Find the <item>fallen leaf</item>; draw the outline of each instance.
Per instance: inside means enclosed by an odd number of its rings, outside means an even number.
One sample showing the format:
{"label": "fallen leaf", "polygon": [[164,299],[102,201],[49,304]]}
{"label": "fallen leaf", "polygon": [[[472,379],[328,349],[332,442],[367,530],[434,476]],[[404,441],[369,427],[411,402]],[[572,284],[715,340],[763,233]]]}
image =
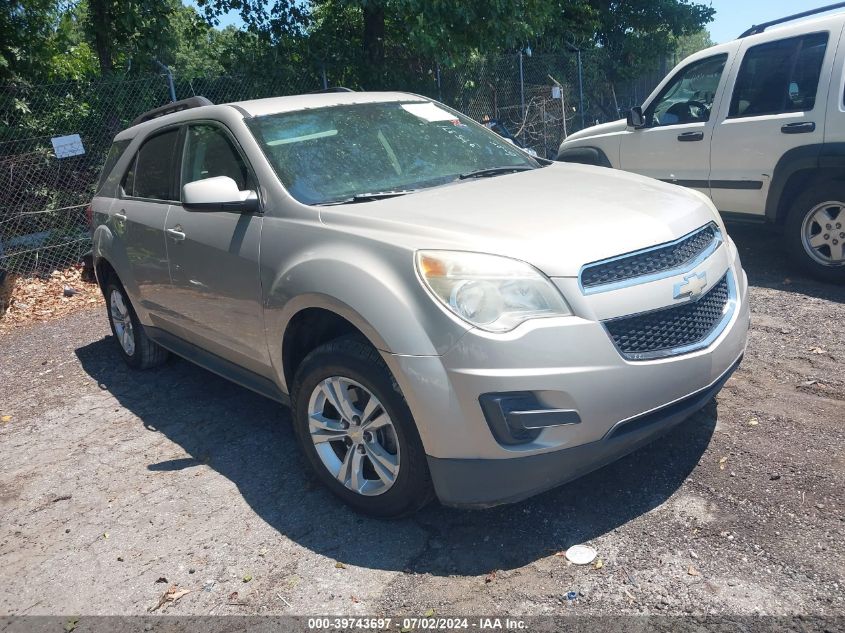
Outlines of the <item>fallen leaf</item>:
{"label": "fallen leaf", "polygon": [[496,570],[492,571],[486,576],[484,580],[485,584],[488,584],[494,581],[496,577]]}
{"label": "fallen leaf", "polygon": [[700,572],[692,565],[690,565],[687,571],[688,575],[693,576],[699,576]]}
{"label": "fallen leaf", "polygon": [[163,577],[159,577],[155,582],[156,583],[161,583],[165,584],[168,582],[167,578],[162,576]]}
{"label": "fallen leaf", "polygon": [[435,614],[435,610],[430,608],[425,612],[424,617],[429,618],[434,616]]}
{"label": "fallen leaf", "polygon": [[810,352],[814,354],[825,354],[828,352],[827,351],[820,347],[813,347],[809,349]]}
{"label": "fallen leaf", "polygon": [[68,619],[64,626],[65,633],[70,633],[75,630],[79,621],[79,618],[72,618]]}
{"label": "fallen leaf", "polygon": [[243,576],[243,582],[246,583],[250,582],[252,580],[253,576],[248,574]]}
{"label": "fallen leaf", "polygon": [[725,468],[725,464],[728,459],[728,457],[726,456],[724,457],[723,457],[719,460],[719,464],[720,470],[724,470]]}
{"label": "fallen leaf", "polygon": [[228,599],[229,602],[237,602],[239,597],[239,593],[237,591],[233,591],[233,592],[229,594]]}
{"label": "fallen leaf", "polygon": [[176,585],[172,585],[164,592],[156,606],[148,609],[149,612],[153,612],[162,607],[162,605],[165,611],[170,605],[191,592],[193,590],[185,589],[179,589]]}
{"label": "fallen leaf", "polygon": [[594,566],[595,569],[601,569],[603,566],[603,560],[599,558],[595,563]]}
{"label": "fallen leaf", "polygon": [[7,423],[11,421],[12,417],[13,416],[7,415],[3,415],[0,419],[3,423]]}
{"label": "fallen leaf", "polygon": [[759,424],[759,420],[755,417],[753,417],[749,420],[748,425],[752,426],[756,426]]}
{"label": "fallen leaf", "polygon": [[353,603],[358,603],[359,601],[357,597],[353,595],[350,597]]}
{"label": "fallen leaf", "polygon": [[346,567],[343,563],[338,561],[338,562],[335,563],[335,567],[338,569],[346,569]]}
{"label": "fallen leaf", "polygon": [[105,539],[109,539],[109,533],[107,532],[103,534],[103,538]]}

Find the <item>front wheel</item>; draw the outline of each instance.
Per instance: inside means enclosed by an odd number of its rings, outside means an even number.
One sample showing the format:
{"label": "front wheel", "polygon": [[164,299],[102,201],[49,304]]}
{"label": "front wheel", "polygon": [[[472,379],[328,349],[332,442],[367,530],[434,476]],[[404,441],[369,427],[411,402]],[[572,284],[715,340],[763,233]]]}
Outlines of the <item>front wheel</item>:
{"label": "front wheel", "polygon": [[822,280],[837,283],[845,283],[845,184],[837,183],[829,183],[811,189],[798,196],[791,208],[787,219],[785,239],[787,247],[793,259],[810,274]]}
{"label": "front wheel", "polygon": [[377,351],[358,337],[344,337],[318,347],[306,357],[297,371],[292,390],[294,427],[302,450],[319,479],[336,495],[358,511],[374,516],[393,517],[409,514],[424,506],[432,497],[430,478],[423,448],[410,410],[392,375]]}

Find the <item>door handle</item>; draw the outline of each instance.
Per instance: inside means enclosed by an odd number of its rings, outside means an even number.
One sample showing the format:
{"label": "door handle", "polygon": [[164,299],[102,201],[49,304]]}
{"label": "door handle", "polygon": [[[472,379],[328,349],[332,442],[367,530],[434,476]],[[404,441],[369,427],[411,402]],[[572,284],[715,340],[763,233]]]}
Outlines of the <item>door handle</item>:
{"label": "door handle", "polygon": [[700,131],[695,132],[688,132],[682,133],[678,135],[677,140],[682,142],[701,141],[704,137],[704,133]]}
{"label": "door handle", "polygon": [[113,217],[118,220],[125,222],[127,220],[127,216],[125,210],[126,209],[121,209],[121,210],[115,213]]}
{"label": "door handle", "polygon": [[182,230],[182,226],[178,225],[175,227],[166,229],[166,232],[169,237],[176,241],[182,241],[186,239],[186,234]]}
{"label": "door handle", "polygon": [[781,128],[781,132],[785,134],[793,134],[810,133],[815,131],[815,122],[797,122],[795,123],[784,124]]}

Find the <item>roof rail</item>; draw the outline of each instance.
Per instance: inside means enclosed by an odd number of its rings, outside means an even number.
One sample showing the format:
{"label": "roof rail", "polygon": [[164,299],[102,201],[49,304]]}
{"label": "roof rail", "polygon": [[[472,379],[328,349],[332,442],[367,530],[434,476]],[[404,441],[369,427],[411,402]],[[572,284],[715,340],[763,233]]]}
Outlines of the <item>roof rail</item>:
{"label": "roof rail", "polygon": [[754,25],[739,35],[738,39],[764,32],[769,27],[806,17],[845,7],[845,2],[840,2],[833,4],[824,6],[763,23],[758,25]]}
{"label": "roof rail", "polygon": [[129,127],[169,114],[188,109],[210,105],[214,103],[203,96],[194,96],[189,98],[169,103],[165,105],[151,110],[141,115],[132,121]]}
{"label": "roof rail", "polygon": [[314,91],[309,92],[308,94],[319,94],[330,93],[351,92],[355,92],[352,89],[341,86],[331,87]]}

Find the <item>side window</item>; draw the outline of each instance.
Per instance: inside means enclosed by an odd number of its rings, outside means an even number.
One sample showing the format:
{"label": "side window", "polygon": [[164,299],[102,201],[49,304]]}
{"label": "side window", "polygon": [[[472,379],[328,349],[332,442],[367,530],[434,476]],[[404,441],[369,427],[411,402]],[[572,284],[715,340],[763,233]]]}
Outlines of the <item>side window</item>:
{"label": "side window", "polygon": [[769,115],[792,112],[810,111],[814,108],[819,79],[828,39],[828,33],[816,33],[770,42],[749,48],[744,57],[738,73],[729,111],[728,118]]}
{"label": "side window", "polygon": [[727,54],[722,54],[694,62],[679,71],[664,88],[654,101],[650,104],[645,113],[647,124],[652,127],[708,121],[710,116],[715,96],[727,59]]}
{"label": "side window", "polygon": [[99,192],[107,180],[119,159],[131,142],[131,139],[113,142],[108,153],[97,184],[95,191]]}
{"label": "side window", "polygon": [[130,167],[124,180],[124,190],[127,195],[145,198],[163,200],[173,200],[174,170],[177,164],[175,155],[179,132],[175,128],[156,135],[144,142]]}
{"label": "side window", "polygon": [[240,190],[255,189],[255,184],[246,163],[236,150],[227,134],[219,126],[207,124],[199,124],[188,127],[182,169],[182,184],[217,176],[228,176],[236,182]]}

